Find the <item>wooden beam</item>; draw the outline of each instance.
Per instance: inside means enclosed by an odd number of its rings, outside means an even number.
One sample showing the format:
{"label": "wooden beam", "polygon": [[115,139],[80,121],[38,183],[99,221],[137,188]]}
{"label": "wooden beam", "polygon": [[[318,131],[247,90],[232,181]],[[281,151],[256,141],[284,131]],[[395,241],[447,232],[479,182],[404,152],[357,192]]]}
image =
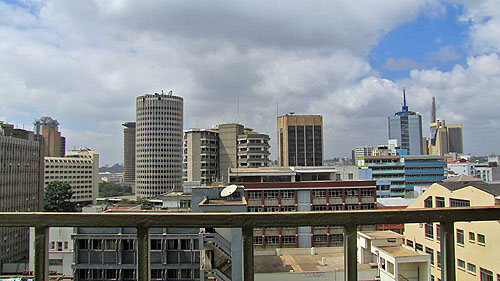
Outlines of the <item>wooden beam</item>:
{"label": "wooden beam", "polygon": [[453,223],[440,223],[440,239],[441,263],[441,280],[456,280],[455,263],[456,258],[455,257],[455,231]]}
{"label": "wooden beam", "polygon": [[358,281],[357,262],[357,225],[345,225],[344,228],[344,277],[344,281]]}
{"label": "wooden beam", "polygon": [[242,228],[243,250],[243,280],[246,281],[254,281],[254,259],[253,236],[253,228],[247,227]]}
{"label": "wooden beam", "polygon": [[48,247],[49,237],[49,228],[45,226],[35,227],[35,245],[34,249],[35,253],[34,268],[34,276],[35,280],[49,281],[48,257],[49,251]]}
{"label": "wooden beam", "polygon": [[137,229],[137,237],[136,241],[137,247],[137,267],[136,274],[137,272],[136,280],[150,280],[150,236],[150,232],[148,228],[139,226]]}

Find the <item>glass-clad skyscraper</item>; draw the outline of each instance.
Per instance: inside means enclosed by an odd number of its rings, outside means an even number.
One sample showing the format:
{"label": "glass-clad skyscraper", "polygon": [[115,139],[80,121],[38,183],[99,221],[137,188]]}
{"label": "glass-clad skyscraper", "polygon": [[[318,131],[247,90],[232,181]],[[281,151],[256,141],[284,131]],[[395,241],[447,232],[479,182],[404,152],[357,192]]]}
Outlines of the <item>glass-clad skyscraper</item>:
{"label": "glass-clad skyscraper", "polygon": [[419,155],[423,154],[422,143],[422,117],[418,112],[409,111],[406,102],[405,91],[403,91],[403,105],[401,111],[396,113],[392,116],[388,116],[389,139],[397,139],[399,145],[401,149],[406,149],[410,155]]}

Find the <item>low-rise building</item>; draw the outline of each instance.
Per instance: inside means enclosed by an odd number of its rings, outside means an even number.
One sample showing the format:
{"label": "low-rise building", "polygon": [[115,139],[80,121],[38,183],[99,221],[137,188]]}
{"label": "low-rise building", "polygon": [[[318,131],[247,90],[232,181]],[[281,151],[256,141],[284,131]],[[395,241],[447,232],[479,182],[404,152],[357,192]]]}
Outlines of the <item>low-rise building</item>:
{"label": "low-rise building", "polygon": [[[500,223],[496,221],[486,221],[482,222],[455,222],[455,248],[456,280],[495,280],[500,278],[500,265],[498,261],[500,250],[500,246],[497,242],[497,238],[500,231]],[[441,208],[477,206],[500,206],[500,185],[481,182],[443,182],[434,184],[412,203],[408,208]],[[438,280],[441,275],[440,239],[438,223],[405,224],[405,235],[407,245],[422,253],[428,253],[431,257],[431,280]]]}

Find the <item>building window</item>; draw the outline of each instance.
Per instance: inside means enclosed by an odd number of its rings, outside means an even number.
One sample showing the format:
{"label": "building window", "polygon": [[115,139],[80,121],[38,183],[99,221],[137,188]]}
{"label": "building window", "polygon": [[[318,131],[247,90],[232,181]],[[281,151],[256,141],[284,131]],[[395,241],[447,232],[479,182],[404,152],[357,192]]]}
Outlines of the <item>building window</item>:
{"label": "building window", "polygon": [[477,234],[477,242],[481,244],[485,244],[485,235],[481,234]]}
{"label": "building window", "polygon": [[426,223],[425,226],[425,237],[428,238],[433,239],[434,237],[434,235],[433,228],[434,230],[433,223]]}
{"label": "building window", "polygon": [[374,204],[364,203],[362,204],[361,205],[361,209],[366,210],[368,210],[375,209],[375,205]]}
{"label": "building window", "polygon": [[190,279],[191,277],[191,273],[192,273],[191,269],[181,269],[180,271],[181,275],[181,279]]}
{"label": "building window", "polygon": [[469,263],[467,263],[467,269],[469,273],[476,274],[476,265]]}
{"label": "building window", "polygon": [[408,239],[406,241],[406,245],[413,248],[414,246],[413,241]]}
{"label": "building window", "polygon": [[279,211],[279,207],[277,206],[268,206],[270,207],[265,207],[265,212],[277,212]]}
{"label": "building window", "polygon": [[279,236],[266,236],[265,239],[266,245],[278,245],[279,243]]}
{"label": "building window", "polygon": [[426,253],[430,255],[430,259],[431,265],[434,265],[434,250],[431,248],[426,247],[425,250]]}
{"label": "building window", "polygon": [[176,269],[167,269],[167,277],[170,279],[177,279],[178,277],[178,270]]}
{"label": "building window", "polygon": [[264,194],[264,198],[267,199],[278,199],[278,191],[270,190],[272,191],[265,191]]}
{"label": "building window", "polygon": [[312,207],[312,211],[326,211],[327,209],[327,205],[313,205]]}
{"label": "building window", "polygon": [[385,270],[386,269],[385,260],[384,258],[380,258],[380,267]]}
{"label": "building window", "polygon": [[122,239],[123,250],[134,250],[134,240],[130,239],[124,239],[123,241]]}
{"label": "building window", "polygon": [[296,211],[296,207],[294,206],[282,206],[281,209],[282,212],[292,212]]}
{"label": "building window", "polygon": [[102,240],[98,239],[94,239],[93,241],[92,239],[92,249],[95,250],[101,250],[102,248]]}
{"label": "building window", "polygon": [[436,197],[435,199],[436,207],[445,207],[445,199],[442,197]]}
{"label": "building window", "polygon": [[251,200],[256,200],[254,199],[260,200],[261,198],[261,191],[248,191],[248,198]]}
{"label": "building window", "polygon": [[123,279],[126,280],[134,280],[134,270],[132,269],[122,269]]}
{"label": "building window", "polygon": [[342,190],[338,189],[330,189],[329,192],[329,197],[332,198],[342,198]]}
{"label": "building window", "polygon": [[178,248],[178,240],[176,239],[168,239],[167,242],[167,249],[170,250],[177,250]]}
{"label": "building window", "polygon": [[418,243],[415,243],[415,250],[422,251],[423,251],[423,245]]}
{"label": "building window", "polygon": [[106,269],[105,271],[107,281],[108,280],[116,280],[118,275],[116,269]]}
{"label": "building window", "polygon": [[471,232],[469,232],[469,241],[471,242],[475,242],[475,233]]}
{"label": "building window", "polygon": [[262,241],[263,241],[261,236],[254,236],[253,239],[253,244],[256,245],[262,245]]}
{"label": "building window", "polygon": [[294,236],[282,236],[282,244],[296,244],[296,237]]}
{"label": "building window", "polygon": [[442,257],[440,251],[437,251],[437,264],[438,268],[441,268],[442,262]]}
{"label": "building window", "polygon": [[162,250],[162,240],[158,239],[151,239],[150,242],[151,243],[150,246],[151,250]]}
{"label": "building window", "polygon": [[116,250],[116,240],[112,239],[107,239],[103,241],[105,242],[104,249],[107,250]]}
{"label": "building window", "polygon": [[192,249],[191,240],[189,239],[180,239],[180,249],[183,250],[190,250]]}
{"label": "building window", "polygon": [[462,259],[457,259],[457,267],[460,269],[465,270],[465,261],[461,260]]}
{"label": "building window", "polygon": [[281,191],[281,198],[284,199],[294,199],[295,197],[295,192],[291,190],[285,190]]}
{"label": "building window", "polygon": [[346,197],[358,197],[358,189],[346,189]]}
{"label": "building window", "polygon": [[493,281],[493,272],[486,269],[480,268],[480,281]]}
{"label": "building window", "polygon": [[436,225],[436,233],[437,241],[440,241],[440,225],[438,222]]}
{"label": "building window", "polygon": [[151,269],[151,278],[154,280],[161,280],[163,279],[162,274],[162,270],[160,269]]}
{"label": "building window", "polygon": [[327,243],[327,235],[314,235],[313,238],[314,243],[317,244]]}
{"label": "building window", "polygon": [[463,230],[459,229],[457,229],[456,232],[456,238],[457,244],[461,245],[462,247],[464,244],[464,234]]}
{"label": "building window", "polygon": [[247,207],[248,212],[262,212],[262,208],[259,206],[251,206]]}
{"label": "building window", "polygon": [[[81,250],[88,250],[89,248],[89,241],[87,240],[80,239],[76,241],[78,241],[78,248]],[[51,248],[55,248],[55,243],[53,242],[51,243],[54,243],[50,245],[54,246],[54,247]]]}
{"label": "building window", "polygon": [[364,197],[373,197],[374,195],[374,191],[373,189],[363,188],[365,189],[361,189],[361,196]]}
{"label": "building window", "polygon": [[343,210],[343,205],[339,204],[334,204],[336,205],[330,205],[330,210]]}
{"label": "building window", "polygon": [[427,197],[424,201],[424,207],[426,208],[430,208],[434,207],[432,205],[432,196]]}
{"label": "building window", "polygon": [[313,190],[313,197],[316,198],[326,198],[326,190]]}
{"label": "building window", "polygon": [[457,199],[450,198],[450,207],[470,207],[470,202],[469,200],[465,200]]}

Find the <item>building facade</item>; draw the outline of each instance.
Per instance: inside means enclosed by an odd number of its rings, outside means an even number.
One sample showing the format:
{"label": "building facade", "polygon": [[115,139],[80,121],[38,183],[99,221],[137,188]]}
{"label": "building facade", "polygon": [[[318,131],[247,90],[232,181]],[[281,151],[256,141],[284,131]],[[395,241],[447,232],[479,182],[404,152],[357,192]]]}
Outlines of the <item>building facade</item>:
{"label": "building facade", "polygon": [[65,155],[65,139],[58,130],[59,121],[55,120],[50,117],[42,117],[34,121],[34,131],[35,135],[41,136],[44,141],[44,155],[47,157],[60,157]]}
{"label": "building facade", "polygon": [[[482,222],[455,222],[455,264],[456,280],[496,280],[500,278],[500,265],[498,261],[500,246],[497,242],[498,233],[500,233],[500,224],[496,221],[486,221]],[[434,184],[407,208],[442,208],[476,206],[499,206],[500,185],[477,182],[472,183],[464,182],[445,182]],[[405,232],[406,244],[420,252],[429,254],[431,258],[431,280],[439,280],[441,276],[440,245],[439,224],[430,222],[423,224],[405,224]]]}
{"label": "building facade", "polygon": [[277,117],[278,155],[278,166],[322,166],[324,158],[323,143],[323,120],[321,115],[286,115]]}
{"label": "building facade", "polygon": [[269,165],[269,135],[258,133],[240,124],[230,123],[217,125],[212,129],[194,129],[186,130],[184,136],[184,181],[200,181],[202,185],[209,185],[216,182],[228,183],[228,172],[230,168],[245,167],[265,167]]}
{"label": "building facade", "polygon": [[54,181],[58,181],[69,184],[73,193],[71,201],[83,206],[95,203],[98,195],[99,165],[99,153],[88,149],[81,149],[77,150],[69,151],[65,157],[45,157],[45,172],[44,180],[45,186]]}
{"label": "building facade", "polygon": [[[0,212],[38,212],[43,210],[43,196],[44,192],[43,179],[43,153],[44,151],[43,142],[37,141],[35,135],[31,132],[19,129],[14,129],[14,126],[0,122]],[[11,262],[16,262],[28,259],[29,239],[29,228],[0,227],[0,264]]]}
{"label": "building facade", "polygon": [[170,94],[148,94],[137,97],[136,103],[136,197],[150,198],[157,197],[172,190],[182,190],[182,149],[183,127],[183,98]]}
{"label": "building facade", "polygon": [[124,160],[123,181],[126,183],[135,184],[135,176],[136,154],[136,122],[127,122],[121,125],[125,126],[124,131],[124,155],[123,162]]}
{"label": "building facade", "polygon": [[190,182],[199,182],[203,185],[209,184],[216,181],[220,178],[219,165],[219,134],[217,131],[205,129],[192,129],[184,131],[184,144],[183,167],[183,180]]}
{"label": "building facade", "polygon": [[409,154],[419,155],[423,154],[422,139],[422,117],[418,112],[409,111],[406,102],[405,92],[403,90],[403,98],[404,102],[401,111],[396,113],[392,116],[388,116],[389,139],[397,139],[399,145],[401,149],[406,149]]}

